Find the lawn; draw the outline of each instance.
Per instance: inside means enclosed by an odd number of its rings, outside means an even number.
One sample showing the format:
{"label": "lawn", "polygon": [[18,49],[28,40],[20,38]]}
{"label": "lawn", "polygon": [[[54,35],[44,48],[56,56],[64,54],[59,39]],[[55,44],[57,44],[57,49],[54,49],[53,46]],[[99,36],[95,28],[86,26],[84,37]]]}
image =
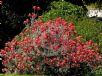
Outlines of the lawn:
{"label": "lawn", "polygon": [[45,75],[25,75],[13,74],[0,74],[0,76],[47,76]]}

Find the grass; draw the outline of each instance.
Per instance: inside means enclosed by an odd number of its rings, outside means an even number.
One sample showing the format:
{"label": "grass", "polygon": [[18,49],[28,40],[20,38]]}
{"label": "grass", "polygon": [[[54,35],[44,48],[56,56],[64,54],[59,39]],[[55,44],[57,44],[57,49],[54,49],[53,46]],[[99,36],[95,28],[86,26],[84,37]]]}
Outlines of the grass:
{"label": "grass", "polygon": [[[46,75],[29,75],[23,74],[25,75],[13,74],[0,74],[0,76],[48,76]],[[102,76],[102,74],[95,74],[95,76]]]}
{"label": "grass", "polygon": [[0,76],[47,76],[45,75],[25,75],[13,74],[0,74]]}
{"label": "grass", "polygon": [[102,74],[98,74],[95,76],[102,76]]}

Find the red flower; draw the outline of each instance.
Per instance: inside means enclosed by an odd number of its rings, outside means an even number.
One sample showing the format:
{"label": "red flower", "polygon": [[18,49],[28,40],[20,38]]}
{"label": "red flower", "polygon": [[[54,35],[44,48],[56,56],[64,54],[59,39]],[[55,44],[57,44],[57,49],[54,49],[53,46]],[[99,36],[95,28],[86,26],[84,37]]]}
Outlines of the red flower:
{"label": "red flower", "polygon": [[29,23],[29,19],[27,19],[22,23],[27,24]]}
{"label": "red flower", "polygon": [[0,1],[0,5],[4,4],[3,3],[3,1]]}
{"label": "red flower", "polygon": [[18,63],[17,68],[20,69],[21,67],[20,63],[19,65]]}
{"label": "red flower", "polygon": [[37,16],[37,14],[33,13],[32,13],[31,17],[34,18],[38,17]]}
{"label": "red flower", "polygon": [[12,59],[12,57],[9,57],[10,62]]}
{"label": "red flower", "polygon": [[32,57],[28,57],[27,60],[28,61],[32,61]]}
{"label": "red flower", "polygon": [[35,10],[37,9],[37,6],[34,6],[32,7],[34,11]]}
{"label": "red flower", "polygon": [[29,12],[28,17],[31,17],[33,15],[30,13]]}
{"label": "red flower", "polygon": [[39,7],[37,7],[37,11],[41,10],[41,8]]}

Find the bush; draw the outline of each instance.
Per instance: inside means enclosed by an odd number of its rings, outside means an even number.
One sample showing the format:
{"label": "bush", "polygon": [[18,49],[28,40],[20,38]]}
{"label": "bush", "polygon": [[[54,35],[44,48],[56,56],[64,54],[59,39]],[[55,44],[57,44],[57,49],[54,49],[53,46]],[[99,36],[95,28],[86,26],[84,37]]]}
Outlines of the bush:
{"label": "bush", "polygon": [[85,38],[87,40],[88,40],[92,39],[94,42],[99,43],[99,39],[98,36],[99,34],[102,30],[102,22],[97,22],[96,20],[88,18],[82,18],[84,19],[80,19],[80,20],[76,22],[76,28],[78,32],[78,34]]}
{"label": "bush", "polygon": [[65,18],[69,16],[72,16],[73,18],[77,17],[76,18],[85,16],[87,11],[86,11],[80,6],[74,5],[68,2],[64,1],[55,1],[51,2],[49,9],[50,7],[51,11],[50,9],[49,11],[44,13],[43,16],[43,20],[46,21],[50,19],[56,19],[57,17],[61,17]]}
{"label": "bush", "polygon": [[[58,18],[54,21],[42,22],[41,20],[39,21],[35,21],[33,26],[29,27],[28,25],[30,21],[28,20],[26,24],[28,28],[26,28],[17,36],[10,42],[6,43],[5,48],[1,50],[0,49],[0,53],[4,56],[4,60],[3,63],[7,68],[7,72],[14,73],[18,73],[22,74],[23,73],[38,74],[57,75],[57,76],[59,75],[63,76],[68,75],[70,76],[74,74],[74,75],[80,74],[80,76],[81,76],[88,73],[89,71],[91,74],[92,69],[94,69],[93,65],[94,66],[97,66],[101,61],[101,56],[98,52],[98,46],[90,41],[92,40],[84,42],[82,38],[80,36],[76,37],[76,32],[75,27],[73,23],[67,23],[64,19]],[[84,72],[83,68],[85,68],[81,65],[87,66],[88,72]],[[80,69],[81,67],[81,71]],[[74,69],[74,73],[73,72]]]}

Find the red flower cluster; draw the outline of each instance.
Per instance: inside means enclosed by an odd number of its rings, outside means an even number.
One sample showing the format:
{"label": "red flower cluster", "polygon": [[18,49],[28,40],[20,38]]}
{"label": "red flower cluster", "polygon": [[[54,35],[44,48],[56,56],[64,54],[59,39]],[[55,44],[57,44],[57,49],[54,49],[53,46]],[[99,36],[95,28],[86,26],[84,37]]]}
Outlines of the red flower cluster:
{"label": "red flower cluster", "polygon": [[37,6],[33,6],[33,10],[37,10],[38,11],[42,9],[38,6],[37,8]]}
{"label": "red flower cluster", "polygon": [[4,4],[3,3],[3,2],[4,1],[0,0],[0,5]]}
{"label": "red flower cluster", "polygon": [[82,42],[82,40],[81,36],[76,37],[77,33],[76,31],[73,23],[67,23],[64,19],[60,18],[58,18],[54,21],[50,20],[48,22],[36,21],[35,20],[34,25],[29,28],[25,28],[24,31],[21,32],[20,35],[15,38],[10,42],[6,43],[5,48],[0,51],[1,54],[3,54],[4,58],[3,64],[11,71],[14,71],[16,68],[18,71],[23,70],[23,72],[27,71],[28,69],[33,71],[33,73],[39,70],[40,71],[44,71],[40,69],[43,67],[41,66],[45,64],[45,63],[53,67],[54,66],[62,68],[70,68],[70,66],[73,67],[80,66],[79,64],[84,62],[91,65],[95,65],[101,62],[102,58],[100,54],[98,53],[99,51],[98,46],[91,41],[91,40],[86,42]]}
{"label": "red flower cluster", "polygon": [[[23,24],[28,25],[33,25],[33,24],[35,20],[36,17],[37,19],[38,15],[38,11],[42,10],[41,9],[38,5],[38,8],[37,6],[33,6],[33,8],[34,12],[28,14],[28,17],[31,19],[28,19],[24,20]],[[38,17],[41,18],[41,17],[42,16]]]}

